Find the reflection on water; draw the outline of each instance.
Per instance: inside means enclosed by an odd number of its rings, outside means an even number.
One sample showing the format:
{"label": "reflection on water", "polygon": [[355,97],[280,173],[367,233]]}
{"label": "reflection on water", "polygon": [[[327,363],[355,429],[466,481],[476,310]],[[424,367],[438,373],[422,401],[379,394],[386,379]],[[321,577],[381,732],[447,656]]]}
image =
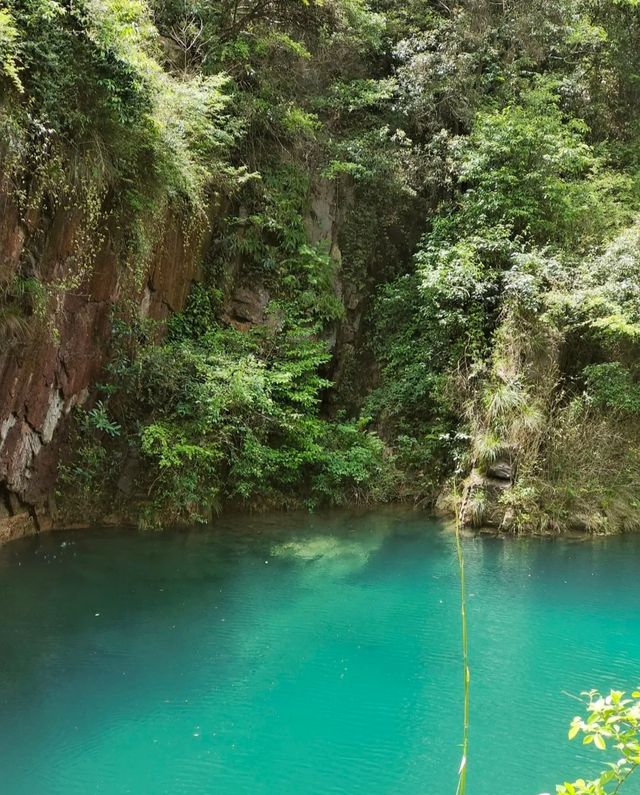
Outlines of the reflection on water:
{"label": "reflection on water", "polygon": [[[217,795],[429,794],[455,792],[461,725],[461,678],[457,566],[451,533],[424,516],[406,511],[224,518],[213,530],[143,534],[110,530],[29,538],[0,550],[0,778],[2,795],[213,793]],[[593,752],[566,742],[567,726],[578,705],[565,695],[596,687],[635,688],[640,681],[640,579],[636,575],[640,538],[572,542],[465,538],[471,636],[472,710],[468,795],[531,795],[552,791],[557,780],[592,772]],[[640,782],[629,782],[627,793],[639,795]]]}
{"label": "reflection on water", "polygon": [[308,569],[312,576],[331,577],[343,577],[356,572],[366,566],[372,554],[380,549],[387,534],[393,530],[390,524],[373,527],[369,533],[355,537],[344,537],[336,535],[312,535],[306,538],[274,544],[271,550],[272,557],[290,558],[316,565]]}

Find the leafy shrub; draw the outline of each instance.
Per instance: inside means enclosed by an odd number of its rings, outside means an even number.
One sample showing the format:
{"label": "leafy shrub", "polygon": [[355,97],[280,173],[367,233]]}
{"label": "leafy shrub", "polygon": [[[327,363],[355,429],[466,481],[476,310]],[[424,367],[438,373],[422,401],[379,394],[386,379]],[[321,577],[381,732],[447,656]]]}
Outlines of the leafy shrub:
{"label": "leafy shrub", "polygon": [[581,778],[572,783],[566,782],[556,787],[556,795],[614,795],[624,789],[625,784],[640,765],[640,691],[635,691],[628,696],[620,691],[611,691],[606,697],[595,691],[583,694],[586,698],[587,719],[577,716],[573,719],[569,733],[569,740],[583,734],[583,745],[591,745],[603,752],[610,748],[615,752],[605,770],[597,778],[588,781]]}
{"label": "leafy shrub", "polygon": [[597,365],[591,365],[585,368],[586,386],[588,398],[597,407],[633,415],[640,413],[640,385],[636,382],[628,369],[618,362],[611,362]]}
{"label": "leafy shrub", "polygon": [[120,435],[142,467],[139,493],[135,497],[141,522],[148,525],[164,525],[179,521],[206,521],[225,504],[234,502],[256,507],[334,504],[387,496],[393,462],[386,459],[382,441],[356,423],[323,419],[320,414],[321,394],[331,384],[318,373],[329,357],[326,344],[314,338],[309,328],[287,322],[281,327],[262,326],[243,332],[216,324],[214,311],[203,287],[196,289],[188,310],[172,319],[168,340],[160,345],[146,343],[130,357],[125,347],[112,369],[117,376],[117,388],[109,390],[109,407],[119,421],[112,421],[103,402],[85,415],[85,432],[92,429],[110,438]]}

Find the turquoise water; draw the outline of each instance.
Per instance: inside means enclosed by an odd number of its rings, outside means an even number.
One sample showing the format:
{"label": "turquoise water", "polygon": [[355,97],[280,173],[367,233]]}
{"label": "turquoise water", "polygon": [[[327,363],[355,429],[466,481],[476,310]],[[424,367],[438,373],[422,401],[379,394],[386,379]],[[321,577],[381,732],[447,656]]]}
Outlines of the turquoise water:
{"label": "turquoise water", "polygon": [[[402,511],[362,515],[331,514],[224,520],[214,529],[146,535],[114,530],[50,535],[11,544],[0,551],[0,791],[2,795],[173,794],[366,795],[454,795],[459,756],[461,705],[458,581],[451,533],[422,516]],[[578,542],[478,538],[465,540],[471,634],[472,706],[468,795],[539,795],[564,778],[591,772],[590,761],[600,756],[566,740],[567,725],[579,706],[569,696],[590,688],[635,687],[640,683],[640,537]],[[640,781],[629,781],[628,794],[640,793]]]}

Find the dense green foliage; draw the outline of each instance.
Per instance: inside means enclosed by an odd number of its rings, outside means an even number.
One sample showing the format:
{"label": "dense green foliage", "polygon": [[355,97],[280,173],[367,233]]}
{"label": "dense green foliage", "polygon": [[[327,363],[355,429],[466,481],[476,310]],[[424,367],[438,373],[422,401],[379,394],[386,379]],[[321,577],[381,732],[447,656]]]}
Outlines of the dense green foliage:
{"label": "dense green foliage", "polygon": [[[394,300],[394,329],[388,329],[384,310],[377,315],[383,331],[381,362],[389,383],[380,388],[409,427],[419,430],[412,444],[420,447],[447,414],[454,422],[439,438],[448,441],[470,439],[466,455],[457,444],[433,449],[436,459],[427,469],[435,473],[443,452],[462,477],[473,471],[464,488],[462,508],[465,521],[494,523],[512,529],[557,530],[571,524],[596,530],[637,526],[639,517],[634,492],[638,458],[637,433],[631,419],[636,398],[635,287],[634,221],[637,211],[637,116],[634,107],[638,19],[634,5],[542,2],[531,5],[463,3],[430,16],[430,28],[397,45],[403,61],[397,73],[420,157],[437,152],[440,173],[437,211],[413,258],[418,282],[409,287],[410,275],[383,289],[383,301]],[[501,461],[508,467],[510,483],[497,494],[491,481],[482,482]],[[401,398],[404,388],[422,404]]]}
{"label": "dense green foliage", "polygon": [[[75,458],[66,464],[62,476],[76,506],[102,482],[107,494],[136,461],[139,486],[123,498],[148,522],[203,518],[229,500],[256,506],[396,498],[433,502],[445,489],[466,520],[514,529],[557,530],[572,524],[597,531],[640,526],[635,477],[640,460],[638,275],[640,11],[632,1],[541,0],[531,3],[329,0],[103,0],[8,0],[0,13],[1,164],[23,208],[64,206],[82,215],[82,255],[73,284],[40,283],[31,269],[0,280],[0,336],[17,347],[57,292],[79,286],[104,240],[115,246],[127,275],[115,319],[114,355],[95,408],[79,420]],[[167,217],[179,218],[188,238],[207,241],[200,285],[166,332],[138,318],[140,284]],[[258,317],[233,317],[237,288],[265,297]],[[491,471],[507,464],[510,487],[491,493]]]}
{"label": "dense green foliage", "polygon": [[[111,394],[111,409],[126,429],[132,415],[145,417],[144,425],[130,428],[145,470],[151,474],[141,519],[146,523],[205,520],[227,500],[252,505],[297,506],[303,501],[310,506],[370,497],[372,492],[384,499],[385,489],[381,440],[364,431],[354,422],[328,422],[319,416],[320,394],[330,383],[317,373],[329,358],[326,344],[313,339],[309,328],[291,323],[242,331],[218,325],[207,311],[207,296],[202,289],[194,291],[189,308],[172,322],[168,338],[162,345],[147,345],[134,357],[116,360],[118,391]],[[100,429],[109,435],[109,426]]]}
{"label": "dense green foliage", "polygon": [[[99,517],[115,508],[149,525],[207,519],[226,503],[291,506],[386,498],[393,492],[394,460],[365,418],[360,420],[340,410],[329,420],[321,407],[331,385],[331,347],[327,339],[345,314],[338,283],[338,258],[311,205],[319,183],[352,171],[352,164],[336,158],[347,136],[330,137],[356,113],[362,121],[369,108],[391,97],[372,80],[356,78],[381,48],[382,19],[354,0],[328,3],[145,3],[96,9],[101,26],[88,45],[93,58],[104,50],[132,75],[136,93],[116,115],[120,131],[88,113],[82,123],[104,148],[126,146],[108,157],[118,166],[100,202],[123,183],[137,183],[121,196],[123,212],[134,216],[133,241],[125,246],[133,275],[141,276],[164,212],[181,213],[187,231],[203,227],[206,206],[220,201],[226,210],[216,213],[200,286],[193,289],[188,307],[163,329],[136,317],[135,305],[124,301],[116,313],[113,355],[95,408],[79,414],[71,460],[61,468],[61,486],[67,513]],[[239,321],[228,314],[236,288],[266,296],[261,321]],[[57,92],[25,61],[15,92]],[[51,96],[63,125],[76,117],[75,100],[88,92],[77,85],[69,95]],[[60,28],[50,32],[56,47],[67,41],[65,24],[78,24],[64,12]],[[69,129],[64,156],[76,156],[83,134]],[[60,63],[74,80],[100,81],[92,74],[76,75],[70,52]],[[348,85],[353,78],[361,96],[353,106]],[[121,94],[125,86],[112,75],[108,89]],[[96,24],[90,6],[82,20]],[[183,136],[158,123],[161,116]],[[186,104],[174,108],[175,96]],[[308,69],[314,57],[319,68]]]}

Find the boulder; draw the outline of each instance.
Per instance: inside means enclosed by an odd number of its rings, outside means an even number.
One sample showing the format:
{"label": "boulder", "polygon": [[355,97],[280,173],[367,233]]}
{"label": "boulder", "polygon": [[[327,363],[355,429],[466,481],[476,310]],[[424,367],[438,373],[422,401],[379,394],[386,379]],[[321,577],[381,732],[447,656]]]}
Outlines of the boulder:
{"label": "boulder", "polygon": [[229,320],[233,325],[241,324],[259,325],[265,323],[265,313],[270,297],[269,293],[263,286],[257,286],[253,288],[245,287],[238,287],[234,292],[231,299],[229,309]]}
{"label": "boulder", "polygon": [[506,460],[497,460],[487,468],[487,477],[507,481],[512,481],[513,477],[513,467],[510,461]]}

